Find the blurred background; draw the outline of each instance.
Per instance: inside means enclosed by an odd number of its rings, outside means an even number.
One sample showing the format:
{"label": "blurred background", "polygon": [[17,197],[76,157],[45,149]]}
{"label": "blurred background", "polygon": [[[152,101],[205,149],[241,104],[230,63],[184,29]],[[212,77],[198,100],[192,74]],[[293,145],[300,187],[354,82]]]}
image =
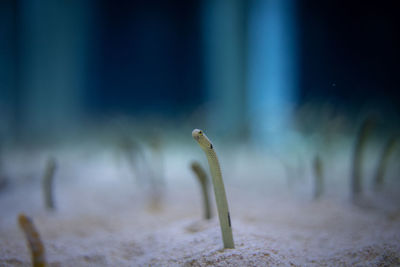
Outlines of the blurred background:
{"label": "blurred background", "polygon": [[352,1],[229,0],[177,1],[45,0],[1,0],[0,5],[0,135],[16,142],[56,136],[72,135],[89,126],[106,123],[117,118],[133,118],[142,122],[161,122],[172,127],[186,123],[188,130],[196,127],[210,129],[214,135],[235,140],[255,141],[260,144],[278,141],[298,126],[299,117],[315,122],[314,118],[326,114],[343,114],[349,121],[371,111],[396,123],[400,112],[399,83],[400,57],[399,46],[400,22],[395,2],[381,2],[367,1],[362,4]]}

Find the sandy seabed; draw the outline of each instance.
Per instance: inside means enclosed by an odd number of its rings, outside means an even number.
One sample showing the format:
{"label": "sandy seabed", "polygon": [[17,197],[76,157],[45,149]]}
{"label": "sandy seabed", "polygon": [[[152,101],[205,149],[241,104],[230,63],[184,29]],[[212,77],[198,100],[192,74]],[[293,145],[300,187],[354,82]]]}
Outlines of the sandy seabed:
{"label": "sandy seabed", "polygon": [[[9,183],[0,193],[0,266],[30,266],[31,260],[24,236],[17,223],[18,213],[24,213],[32,218],[44,242],[47,261],[50,266],[400,266],[400,222],[399,203],[396,199],[398,182],[389,183],[387,192],[373,193],[368,190],[358,204],[351,204],[348,192],[349,163],[344,163],[341,170],[333,166],[327,169],[325,192],[321,199],[312,201],[312,179],[307,167],[304,173],[293,171],[299,177],[292,180],[286,178],[288,171],[274,158],[258,154],[249,156],[248,151],[222,151],[220,158],[231,214],[235,249],[224,249],[213,200],[213,220],[202,220],[202,203],[200,189],[188,166],[191,160],[197,159],[207,168],[205,157],[194,144],[192,148],[166,148],[163,153],[163,173],[165,184],[156,192],[160,202],[155,206],[154,194],[150,194],[151,190],[134,179],[126,163],[109,151],[98,150],[88,153],[82,148],[24,153],[18,152],[10,153],[5,162]],[[48,154],[55,155],[59,164],[56,174],[55,188],[56,212],[49,212],[44,209],[40,181],[45,160]]]}

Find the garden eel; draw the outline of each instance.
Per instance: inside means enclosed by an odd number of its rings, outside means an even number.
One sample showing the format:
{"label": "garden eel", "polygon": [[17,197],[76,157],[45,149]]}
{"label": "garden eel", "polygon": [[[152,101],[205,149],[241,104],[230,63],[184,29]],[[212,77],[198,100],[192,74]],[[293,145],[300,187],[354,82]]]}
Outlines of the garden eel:
{"label": "garden eel", "polygon": [[31,253],[32,261],[32,266],[35,267],[45,267],[46,265],[45,254],[45,250],[43,244],[37,231],[31,219],[23,214],[18,215],[18,222],[25,235],[29,249]]}
{"label": "garden eel", "polygon": [[397,146],[400,142],[400,135],[395,135],[390,138],[385,144],[379,160],[378,165],[376,169],[374,181],[374,187],[375,191],[379,191],[383,186],[385,173],[390,159],[391,154],[394,152]]}
{"label": "garden eel", "polygon": [[49,158],[46,164],[46,167],[45,172],[43,178],[43,183],[42,183],[44,195],[45,205],[46,209],[50,210],[54,210],[55,209],[53,193],[53,186],[54,176],[56,169],[56,162],[54,158]]}
{"label": "garden eel", "polygon": [[203,194],[204,210],[204,218],[208,220],[212,218],[211,211],[209,198],[208,187],[208,181],[206,172],[198,162],[192,162],[191,164],[191,168],[192,170],[196,175],[200,184],[202,193]]}
{"label": "garden eel", "polygon": [[198,143],[201,148],[205,153],[209,164],[212,180],[217,207],[219,220],[221,229],[224,246],[224,248],[234,248],[234,242],[232,234],[231,222],[230,217],[228,204],[227,202],[225,190],[218,159],[213,146],[211,142],[206,135],[200,129],[195,129],[191,132],[193,137]]}
{"label": "garden eel", "polygon": [[363,120],[361,126],[359,127],[354,147],[353,156],[353,164],[351,184],[352,198],[354,200],[361,195],[362,189],[362,171],[363,155],[366,148],[368,139],[371,135],[372,131],[375,127],[376,122],[376,118],[374,116],[370,116]]}
{"label": "garden eel", "polygon": [[314,199],[316,199],[320,198],[323,192],[324,177],[323,176],[323,163],[321,157],[317,154],[314,159],[313,162],[314,177],[315,181],[314,195]]}

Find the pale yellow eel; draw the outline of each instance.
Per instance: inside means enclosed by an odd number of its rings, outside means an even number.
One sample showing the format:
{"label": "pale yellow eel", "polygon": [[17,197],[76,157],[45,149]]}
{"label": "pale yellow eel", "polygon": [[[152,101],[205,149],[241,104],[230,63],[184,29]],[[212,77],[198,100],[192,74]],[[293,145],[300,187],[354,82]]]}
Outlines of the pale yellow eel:
{"label": "pale yellow eel", "polygon": [[211,142],[206,135],[202,131],[198,129],[193,129],[192,134],[193,138],[197,141],[201,148],[205,153],[208,161],[212,178],[212,182],[214,190],[218,214],[222,235],[223,240],[224,248],[234,248],[234,242],[232,234],[230,215],[223,181],[219,163],[218,158],[216,154],[213,146]]}
{"label": "pale yellow eel", "polygon": [[200,183],[203,196],[204,208],[204,218],[208,220],[212,218],[211,211],[209,198],[208,187],[208,181],[206,172],[198,162],[192,162],[191,164],[191,168],[196,175]]}
{"label": "pale yellow eel", "polygon": [[28,246],[30,250],[32,259],[32,266],[35,267],[44,267],[46,266],[45,251],[43,244],[37,231],[31,219],[23,214],[18,215],[18,221],[19,225],[24,233],[27,241]]}
{"label": "pale yellow eel", "polygon": [[43,186],[44,197],[45,205],[46,209],[50,210],[54,210],[55,209],[53,193],[53,186],[54,176],[56,168],[56,162],[54,158],[49,158],[46,165],[45,173],[44,173],[42,186]]}

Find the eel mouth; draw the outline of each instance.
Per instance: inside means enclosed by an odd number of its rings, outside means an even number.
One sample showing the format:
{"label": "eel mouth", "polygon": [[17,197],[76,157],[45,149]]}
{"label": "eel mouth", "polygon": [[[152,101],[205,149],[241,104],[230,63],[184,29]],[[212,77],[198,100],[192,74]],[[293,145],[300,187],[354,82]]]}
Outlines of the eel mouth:
{"label": "eel mouth", "polygon": [[197,141],[199,141],[199,131],[201,130],[195,129],[192,131],[192,137]]}

